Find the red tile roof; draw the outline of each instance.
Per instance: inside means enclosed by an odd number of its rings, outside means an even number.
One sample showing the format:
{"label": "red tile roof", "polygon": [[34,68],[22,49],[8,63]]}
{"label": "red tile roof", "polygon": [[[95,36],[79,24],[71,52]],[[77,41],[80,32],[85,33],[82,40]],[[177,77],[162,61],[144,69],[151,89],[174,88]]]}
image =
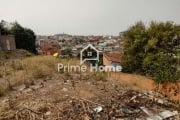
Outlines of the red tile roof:
{"label": "red tile roof", "polygon": [[121,61],[121,54],[116,52],[117,53],[113,52],[115,53],[105,54],[104,53],[104,57],[108,59],[107,60],[114,62],[116,62],[120,63]]}

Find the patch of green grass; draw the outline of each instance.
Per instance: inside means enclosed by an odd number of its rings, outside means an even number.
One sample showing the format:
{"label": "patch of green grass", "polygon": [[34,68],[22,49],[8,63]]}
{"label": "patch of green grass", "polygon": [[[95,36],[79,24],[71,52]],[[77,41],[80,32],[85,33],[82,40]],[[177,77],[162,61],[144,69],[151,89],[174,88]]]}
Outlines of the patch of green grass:
{"label": "patch of green grass", "polygon": [[96,75],[96,80],[98,80],[102,81],[106,80],[106,78],[105,73],[101,72],[96,72],[95,77]]}

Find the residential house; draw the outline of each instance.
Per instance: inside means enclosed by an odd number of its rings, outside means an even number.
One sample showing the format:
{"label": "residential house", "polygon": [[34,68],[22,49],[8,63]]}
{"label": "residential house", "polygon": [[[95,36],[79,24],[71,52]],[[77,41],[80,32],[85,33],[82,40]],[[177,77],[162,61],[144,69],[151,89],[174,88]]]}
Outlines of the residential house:
{"label": "residential house", "polygon": [[121,61],[121,57],[120,53],[114,52],[115,53],[103,54],[103,65],[106,66],[120,66]]}
{"label": "residential house", "polygon": [[55,53],[59,53],[60,51],[60,46],[58,42],[54,40],[42,40],[44,41],[40,41],[39,52],[40,54],[47,55],[53,55]]}

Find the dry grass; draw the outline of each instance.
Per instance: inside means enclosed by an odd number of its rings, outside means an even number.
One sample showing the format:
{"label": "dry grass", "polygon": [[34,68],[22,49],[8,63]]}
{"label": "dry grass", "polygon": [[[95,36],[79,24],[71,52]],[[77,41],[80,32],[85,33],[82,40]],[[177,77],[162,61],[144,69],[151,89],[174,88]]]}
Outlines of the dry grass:
{"label": "dry grass", "polygon": [[36,57],[27,58],[23,60],[24,67],[24,71],[26,72],[27,77],[38,79],[36,78],[43,78],[47,76],[49,76],[53,73],[57,71],[56,68],[57,63],[60,61],[60,60],[52,56],[34,56]]}
{"label": "dry grass", "polygon": [[6,87],[5,88],[1,86],[9,86],[7,84],[7,79],[9,80],[11,85],[13,86],[17,85],[30,83],[35,80],[39,79],[43,79],[47,77],[51,77],[55,75],[56,74],[61,74],[59,73],[58,72],[58,68],[57,70],[58,63],[62,63],[66,65],[70,65],[79,64],[79,60],[73,59],[69,60],[56,58],[52,56],[31,56],[33,57],[29,57],[22,59],[9,60],[0,64],[0,70],[1,68],[0,75],[0,95],[3,95],[4,92],[7,91]]}
{"label": "dry grass", "polygon": [[16,49],[18,50],[8,51],[0,51],[0,57],[1,55],[0,59],[1,61],[4,60],[8,60],[15,59],[19,58],[19,59],[27,57],[29,57],[33,56],[33,54],[25,50],[21,49]]}
{"label": "dry grass", "polygon": [[[9,86],[15,86],[23,84],[27,87],[35,81],[39,79],[42,79],[51,78],[60,74],[64,75],[62,76],[66,78],[67,78],[71,77],[71,73],[77,73],[82,74],[78,72],[58,72],[58,63],[61,63],[65,65],[63,66],[79,65],[80,61],[77,59],[62,59],[51,56],[31,56],[33,57],[29,57],[21,59],[11,59],[7,61],[0,64],[0,69],[3,71],[0,71],[0,94],[2,94],[8,90]],[[106,74],[97,72],[91,73],[88,71],[87,70],[87,74],[97,80],[105,80],[105,75]]]}
{"label": "dry grass", "polygon": [[0,97],[3,96],[6,91],[6,89],[2,86],[0,86]]}

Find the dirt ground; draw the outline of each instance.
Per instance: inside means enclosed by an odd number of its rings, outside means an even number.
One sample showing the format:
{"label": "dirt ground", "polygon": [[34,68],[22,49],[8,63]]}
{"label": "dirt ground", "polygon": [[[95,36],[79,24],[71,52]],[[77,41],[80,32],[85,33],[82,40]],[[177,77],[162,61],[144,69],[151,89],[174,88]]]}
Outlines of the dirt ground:
{"label": "dirt ground", "polygon": [[[178,102],[175,103],[166,99],[163,95],[146,90],[144,91],[140,91],[129,86],[123,84],[118,81],[114,80],[96,80],[93,75],[84,74],[82,75],[75,73],[65,77],[62,73],[55,76],[37,80],[28,87],[26,87],[23,85],[15,87],[13,91],[0,98],[0,120],[131,120],[138,119],[143,120],[147,119],[154,120],[159,120],[159,116],[160,117],[173,120],[179,120],[180,106]],[[164,116],[160,114],[167,114],[167,112],[169,116]]]}
{"label": "dirt ground", "polygon": [[174,82],[176,83],[171,82],[167,82],[162,84],[157,85],[152,78],[143,76],[141,75],[136,74],[120,73],[110,73],[109,76],[114,79],[117,80],[123,84],[128,85],[126,86],[130,86],[136,89],[143,90],[153,90],[157,89],[157,91],[158,91],[162,94],[163,94],[168,97],[168,98],[173,100],[180,101],[180,82]]}

